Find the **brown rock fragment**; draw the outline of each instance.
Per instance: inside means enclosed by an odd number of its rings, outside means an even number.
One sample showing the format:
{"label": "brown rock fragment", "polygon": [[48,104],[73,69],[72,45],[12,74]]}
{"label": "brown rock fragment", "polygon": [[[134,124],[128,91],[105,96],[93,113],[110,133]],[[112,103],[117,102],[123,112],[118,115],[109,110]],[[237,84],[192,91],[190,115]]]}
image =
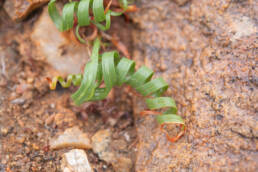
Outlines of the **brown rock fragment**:
{"label": "brown rock fragment", "polygon": [[174,2],[181,6],[182,5],[186,4],[189,0],[173,0]]}
{"label": "brown rock fragment", "polygon": [[122,157],[118,157],[117,160],[118,161],[113,162],[112,165],[115,171],[118,172],[130,172],[132,168],[133,164],[132,160],[126,157],[120,156]]}
{"label": "brown rock fragment", "polygon": [[111,145],[111,134],[112,134],[110,130],[106,129],[107,130],[99,130],[92,138],[92,147],[94,152],[98,155],[100,159],[105,161],[110,164],[112,164],[113,167],[116,172],[130,172],[133,166],[133,164],[132,160],[125,155],[118,153],[123,151],[123,149],[126,149],[125,144],[123,141],[113,141],[112,146]]}
{"label": "brown rock fragment", "polygon": [[111,148],[110,146],[111,138],[111,131],[109,130],[99,130],[92,138],[92,147],[94,152],[98,155],[100,159],[106,161],[108,163],[114,162],[115,160],[115,154]]}
{"label": "brown rock fragment", "polygon": [[61,134],[56,138],[54,138],[50,140],[50,148],[53,149],[59,149],[67,147],[71,147],[83,149],[89,149],[91,148],[91,144],[90,139],[89,139],[87,134],[82,132],[78,127],[72,127],[74,128],[69,128],[64,131],[65,132]]}
{"label": "brown rock fragment", "polygon": [[5,10],[11,18],[12,20],[16,21],[21,20],[28,16],[33,10],[39,7],[49,1],[50,0],[6,0],[3,6]]}

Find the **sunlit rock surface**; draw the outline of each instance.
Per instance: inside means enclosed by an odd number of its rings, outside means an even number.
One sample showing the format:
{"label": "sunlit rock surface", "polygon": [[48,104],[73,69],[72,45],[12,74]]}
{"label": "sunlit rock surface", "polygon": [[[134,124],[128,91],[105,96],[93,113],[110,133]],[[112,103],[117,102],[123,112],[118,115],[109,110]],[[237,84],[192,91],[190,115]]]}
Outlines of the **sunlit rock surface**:
{"label": "sunlit rock surface", "polygon": [[257,147],[258,139],[257,110],[257,65],[255,61],[257,57],[257,27],[255,1],[205,0],[193,0],[181,7],[169,0],[156,0],[152,1],[142,0],[137,5],[142,9],[131,17],[138,28],[134,32],[134,59],[139,66],[144,64],[156,71],[156,76],[162,76],[170,85],[167,95],[173,97],[177,103],[179,114],[185,119],[187,130],[185,135],[177,143],[171,143],[167,141],[165,136],[160,130],[153,116],[139,117],[139,113],[144,107],[143,99],[134,97],[136,119],[135,123],[137,128],[139,141],[137,148],[138,152],[136,164],[136,171],[146,172],[197,171],[256,171],[258,158]]}
{"label": "sunlit rock surface", "polygon": [[38,20],[35,24],[34,29],[31,35],[32,40],[36,46],[37,52],[39,57],[45,58],[47,62],[63,75],[80,73],[89,57],[87,49],[85,45],[82,45],[77,42],[76,43],[76,39],[72,33],[62,32],[58,31],[56,27],[50,18],[48,14],[47,8],[46,7]]}

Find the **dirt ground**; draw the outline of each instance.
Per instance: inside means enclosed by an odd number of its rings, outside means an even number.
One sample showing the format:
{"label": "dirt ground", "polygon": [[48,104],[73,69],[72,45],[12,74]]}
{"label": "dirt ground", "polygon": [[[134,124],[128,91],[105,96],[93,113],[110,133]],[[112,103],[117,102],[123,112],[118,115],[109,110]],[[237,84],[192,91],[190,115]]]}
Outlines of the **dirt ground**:
{"label": "dirt ground", "polygon": [[[256,171],[258,164],[258,158],[257,147],[258,143],[257,112],[257,24],[257,1],[249,0],[240,1],[222,0],[217,1],[207,0],[198,1],[176,0],[136,0],[135,4],[142,10],[130,15],[130,22],[121,17],[112,19],[112,27],[108,34],[116,33],[128,48],[130,53],[138,66],[145,64],[151,68],[171,85],[166,95],[172,96],[176,101],[180,115],[185,119],[187,127],[186,133],[177,143],[169,143],[152,116],[139,119],[139,113],[144,107],[142,100],[129,93],[126,87],[115,89],[112,100],[98,102],[94,104],[95,111],[88,111],[87,106],[76,107],[70,99],[70,95],[75,91],[75,87],[65,89],[58,87],[54,92],[49,89],[46,77],[67,74],[62,70],[55,67],[63,60],[51,62],[50,58],[40,52],[42,45],[36,43],[33,34],[43,17],[44,11],[42,6],[22,21],[18,22],[12,21],[5,10],[0,6],[0,172],[55,171],[61,171],[61,163],[62,155],[70,149],[50,150],[49,145],[50,140],[68,128],[77,126],[91,137],[98,131],[104,129],[110,129],[112,150],[131,160],[133,164],[130,171],[146,172],[189,171]],[[86,152],[90,163],[94,171],[119,171],[110,164],[101,159],[89,148]],[[87,61],[88,57],[86,53],[81,59]],[[47,38],[48,33],[43,32],[42,37]],[[107,50],[116,48],[111,45]],[[69,54],[70,47],[64,54]],[[77,63],[72,68],[78,69]]]}
{"label": "dirt ground", "polygon": [[[49,149],[49,142],[51,138],[62,132],[67,128],[77,126],[91,137],[99,130],[104,129],[110,129],[112,132],[112,142],[110,146],[124,156],[129,157],[134,161],[135,157],[134,145],[137,138],[132,113],[132,104],[130,96],[121,88],[119,92],[114,92],[114,97],[119,97],[102,109],[97,112],[88,112],[84,105],[80,107],[76,107],[69,98],[76,88],[66,89],[59,87],[54,91],[50,91],[46,77],[50,77],[64,74],[56,70],[43,58],[39,57],[36,46],[31,39],[31,33],[39,17],[43,12],[42,8],[36,11],[24,21],[20,22],[13,22],[4,10],[0,8],[0,48],[1,71],[0,84],[0,93],[1,97],[0,106],[0,127],[1,131],[0,136],[0,171],[20,171],[24,172],[31,171],[61,171],[60,165],[63,152],[67,152],[69,148],[53,151]],[[89,161],[95,171],[114,171],[112,165],[102,160],[91,150],[87,150],[87,153]],[[125,24],[125,20],[121,17],[113,24],[121,29],[120,24]],[[98,102],[94,105],[101,108],[105,102]],[[123,41],[130,47],[130,38]],[[122,30],[130,30],[125,25]],[[87,60],[88,56],[84,57],[79,57]],[[131,139],[128,142],[127,136]],[[119,36],[123,39],[126,37]]]}

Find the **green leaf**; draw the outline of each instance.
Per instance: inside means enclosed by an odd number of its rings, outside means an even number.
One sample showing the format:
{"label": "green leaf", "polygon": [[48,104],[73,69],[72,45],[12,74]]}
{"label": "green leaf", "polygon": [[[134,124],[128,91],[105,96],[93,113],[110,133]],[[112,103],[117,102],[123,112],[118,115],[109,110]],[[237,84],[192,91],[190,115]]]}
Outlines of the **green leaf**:
{"label": "green leaf", "polygon": [[154,72],[148,68],[144,66],[142,66],[138,71],[134,73],[130,79],[128,80],[128,84],[132,86],[134,88],[135,88],[149,81],[153,75]]}
{"label": "green leaf", "polygon": [[93,8],[92,6],[93,11],[94,19],[96,22],[101,22],[105,20],[105,17],[103,4],[103,0],[94,0],[93,3]]}
{"label": "green leaf", "polygon": [[[79,26],[88,26],[92,23],[96,25],[99,29],[105,31],[109,29],[111,24],[111,16],[119,16],[123,14],[126,10],[128,6],[127,0],[122,0],[120,3],[124,11],[120,12],[116,12],[109,10],[108,10],[106,14],[104,8],[103,4],[103,0],[82,0],[79,2],[70,2],[64,5],[62,12],[62,17],[59,13],[57,9],[55,4],[56,0],[51,0],[48,5],[48,11],[50,16],[52,20],[55,24],[59,31],[66,31],[72,28],[74,24],[74,16],[75,12],[78,20],[78,25],[76,29],[76,37],[81,41],[79,42],[85,43],[85,42],[80,36],[78,32],[79,28]],[[92,21],[90,14],[90,9],[93,9],[92,10],[94,18]],[[100,22],[104,22],[105,21],[104,25]]]}
{"label": "green leaf", "polygon": [[135,62],[126,58],[122,58],[118,65],[117,66],[116,70],[117,68],[118,80],[118,85],[120,86],[128,80],[134,72]]}
{"label": "green leaf", "polygon": [[62,32],[63,30],[64,32],[63,27],[63,20],[58,11],[55,5],[56,0],[51,0],[48,5],[48,11],[51,18],[54,23],[58,29],[58,30]]}
{"label": "green leaf", "polygon": [[162,93],[168,88],[168,84],[162,79],[164,78],[159,77],[159,78],[152,80],[149,82],[136,88],[134,88],[144,96],[149,96],[147,95],[158,93],[158,94]]}
{"label": "green leaf", "polygon": [[73,2],[65,4],[65,6],[64,6],[62,15],[63,17],[63,30],[66,31],[72,28],[73,27],[74,19],[74,12],[76,4],[76,2]]}
{"label": "green leaf", "polygon": [[78,21],[79,26],[86,26],[90,25],[90,17],[89,13],[90,15],[89,9],[90,11],[90,0],[81,0],[79,4],[78,5],[78,9],[77,13]]}
{"label": "green leaf", "polygon": [[174,100],[172,98],[168,97],[158,97],[156,98],[146,99],[146,103],[148,107],[149,108],[153,110],[154,109],[158,109],[166,107],[168,107],[176,109],[176,105]]}
{"label": "green leaf", "polygon": [[161,115],[157,115],[156,117],[157,121],[160,125],[165,124],[173,123],[182,124],[184,125],[184,120],[179,116],[175,114],[168,114],[164,115],[165,114]]}
{"label": "green leaf", "polygon": [[109,29],[111,24],[111,15],[109,14],[111,14],[110,10],[106,13],[105,17],[106,23],[107,24],[103,25],[102,24],[95,21],[92,21],[92,23],[94,23],[100,30],[105,31]]}

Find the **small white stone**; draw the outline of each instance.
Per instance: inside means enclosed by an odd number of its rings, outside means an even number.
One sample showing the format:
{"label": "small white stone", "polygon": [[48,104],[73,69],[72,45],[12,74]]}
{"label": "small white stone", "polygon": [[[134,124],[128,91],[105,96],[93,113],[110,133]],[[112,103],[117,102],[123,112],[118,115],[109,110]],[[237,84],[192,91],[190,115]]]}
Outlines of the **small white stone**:
{"label": "small white stone", "polygon": [[129,134],[126,132],[125,131],[124,136],[127,142],[130,142],[131,139]]}
{"label": "small white stone", "polygon": [[64,172],[92,172],[92,169],[88,160],[87,157],[86,153],[82,150],[78,149],[73,149],[63,155],[61,167],[63,171]]}

